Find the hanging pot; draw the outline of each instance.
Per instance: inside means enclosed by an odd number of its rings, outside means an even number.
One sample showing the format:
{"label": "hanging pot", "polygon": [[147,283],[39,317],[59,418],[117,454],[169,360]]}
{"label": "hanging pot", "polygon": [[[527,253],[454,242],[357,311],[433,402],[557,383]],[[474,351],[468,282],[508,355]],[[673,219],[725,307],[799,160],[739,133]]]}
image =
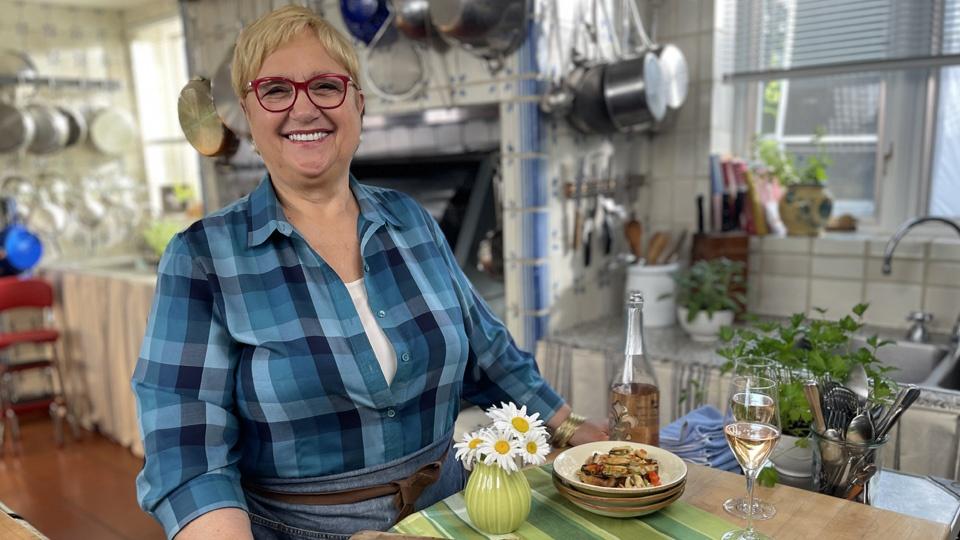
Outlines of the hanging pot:
{"label": "hanging pot", "polygon": [[461,46],[473,54],[492,62],[491,66],[497,68],[504,57],[521,46],[526,37],[526,33],[531,11],[531,0],[430,0],[429,5],[430,19],[440,35],[445,39]]}
{"label": "hanging pot", "polygon": [[340,10],[345,26],[350,34],[368,46],[386,20],[389,12],[386,0],[340,0]]}
{"label": "hanging pot", "polygon": [[132,151],[139,137],[133,118],[125,111],[110,107],[105,107],[94,111],[92,119],[89,123],[89,139],[95,148],[103,154],[116,156]]}
{"label": "hanging pot", "polygon": [[33,119],[35,126],[34,135],[27,149],[31,154],[42,155],[50,154],[62,150],[65,146],[70,134],[70,125],[68,119],[56,108],[44,105],[32,104],[27,106],[27,111]]}
{"label": "hanging pot", "polygon": [[76,109],[68,106],[58,106],[57,109],[68,121],[68,136],[64,147],[71,147],[80,144],[87,138],[88,128],[86,119],[82,113]]}
{"label": "hanging pot", "polygon": [[231,72],[231,66],[235,47],[232,46],[219,66],[211,84],[211,90],[213,97],[216,111],[225,126],[239,137],[249,136],[250,132],[247,120],[239,101],[232,87]]}
{"label": "hanging pot", "polygon": [[178,100],[178,117],[181,128],[188,141],[198,152],[205,156],[216,156],[233,153],[239,144],[236,137],[222,122],[217,112],[209,80],[199,77],[190,80],[181,91]]}
{"label": "hanging pot", "polygon": [[394,23],[399,30],[410,39],[421,41],[426,41],[431,34],[429,25],[431,24],[429,13],[429,4],[428,0],[391,0],[391,7],[395,17]]}
{"label": "hanging pot", "polygon": [[603,75],[603,95],[610,121],[618,130],[625,131],[629,130],[634,131],[643,129],[664,118],[666,111],[667,103],[663,85],[663,78],[658,58],[653,52],[648,52],[638,57],[619,61],[606,66]]}
{"label": "hanging pot", "polygon": [[667,105],[664,117],[653,125],[655,131],[664,131],[671,128],[676,122],[679,112],[687,97],[689,82],[688,66],[681,50],[674,45],[669,44],[656,48],[663,78],[663,91]]}
{"label": "hanging pot", "polygon": [[604,72],[607,66],[602,64],[591,66],[581,66],[574,69],[570,74],[567,80],[568,86],[573,89],[573,97],[570,109],[569,120],[574,127],[584,133],[611,133],[616,131],[616,127],[611,120],[604,97]]}
{"label": "hanging pot", "polygon": [[24,109],[11,104],[0,103],[0,153],[8,153],[21,151],[29,146],[33,139],[35,131],[35,123],[31,115]]}

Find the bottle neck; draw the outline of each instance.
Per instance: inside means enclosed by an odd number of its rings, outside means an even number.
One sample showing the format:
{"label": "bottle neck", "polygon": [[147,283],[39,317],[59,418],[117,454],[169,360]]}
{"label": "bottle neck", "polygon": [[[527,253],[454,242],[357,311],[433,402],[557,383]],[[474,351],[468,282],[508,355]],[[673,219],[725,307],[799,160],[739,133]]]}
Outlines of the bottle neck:
{"label": "bottle neck", "polygon": [[632,305],[627,308],[625,356],[630,357],[644,354],[643,331],[643,321],[642,308]]}

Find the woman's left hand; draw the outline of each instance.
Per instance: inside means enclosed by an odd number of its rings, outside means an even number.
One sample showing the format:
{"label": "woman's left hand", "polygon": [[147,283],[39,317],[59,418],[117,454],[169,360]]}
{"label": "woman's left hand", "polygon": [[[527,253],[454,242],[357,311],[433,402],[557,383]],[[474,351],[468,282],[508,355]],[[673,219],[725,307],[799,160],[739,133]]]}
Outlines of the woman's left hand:
{"label": "woman's left hand", "polygon": [[568,443],[570,446],[574,446],[591,442],[609,440],[609,428],[607,422],[602,422],[592,419],[587,419],[584,423],[579,426],[574,432]]}

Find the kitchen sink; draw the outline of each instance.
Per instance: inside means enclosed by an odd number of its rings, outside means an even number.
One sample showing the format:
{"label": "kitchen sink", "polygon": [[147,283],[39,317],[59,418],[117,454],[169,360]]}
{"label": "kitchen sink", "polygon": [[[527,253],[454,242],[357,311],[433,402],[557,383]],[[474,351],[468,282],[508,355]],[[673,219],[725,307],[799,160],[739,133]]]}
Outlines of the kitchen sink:
{"label": "kitchen sink", "polygon": [[[883,365],[897,368],[888,374],[893,380],[902,383],[908,383],[926,386],[940,386],[939,379],[944,376],[940,373],[937,381],[931,380],[948,351],[945,347],[936,344],[926,343],[917,343],[899,340],[894,343],[880,347],[877,351],[877,358]],[[853,336],[852,345],[855,349],[862,347],[870,348],[866,343],[867,336]],[[958,389],[960,387],[960,370],[957,374]]]}

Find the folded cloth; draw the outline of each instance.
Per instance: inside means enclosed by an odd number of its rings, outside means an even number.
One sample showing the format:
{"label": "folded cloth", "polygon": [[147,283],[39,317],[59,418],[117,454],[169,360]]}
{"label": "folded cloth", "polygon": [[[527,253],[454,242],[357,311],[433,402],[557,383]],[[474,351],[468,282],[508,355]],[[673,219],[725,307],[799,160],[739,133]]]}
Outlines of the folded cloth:
{"label": "folded cloth", "polygon": [[739,466],[725,439],[723,414],[715,407],[707,405],[694,410],[663,428],[660,433],[660,446],[669,451],[690,462],[730,471],[739,470]]}

